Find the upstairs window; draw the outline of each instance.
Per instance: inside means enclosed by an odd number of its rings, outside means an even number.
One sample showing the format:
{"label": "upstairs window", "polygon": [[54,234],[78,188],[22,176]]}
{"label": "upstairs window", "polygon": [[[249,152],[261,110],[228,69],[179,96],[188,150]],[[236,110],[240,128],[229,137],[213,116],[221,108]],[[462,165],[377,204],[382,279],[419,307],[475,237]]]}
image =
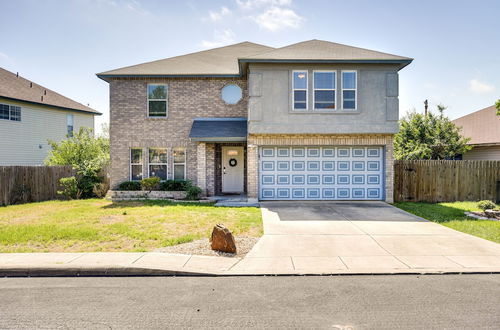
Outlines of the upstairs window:
{"label": "upstairs window", "polygon": [[168,105],[168,90],[167,85],[157,84],[148,84],[148,117],[167,117]]}
{"label": "upstairs window", "polygon": [[143,172],[142,149],[137,148],[133,148],[131,149],[130,160],[130,180],[137,181],[138,181],[142,180],[143,176]]}
{"label": "upstairs window", "polygon": [[162,180],[167,180],[168,171],[167,170],[168,166],[167,157],[167,148],[149,148],[149,177],[158,177]]}
{"label": "upstairs window", "polygon": [[357,71],[342,71],[342,93],[343,109],[350,110],[355,110],[357,106]]}
{"label": "upstairs window", "polygon": [[21,108],[18,106],[9,105],[5,104],[0,104],[0,119],[15,121],[21,121]]}
{"label": "upstairs window", "polygon": [[173,165],[174,169],[174,180],[185,180],[186,176],[186,153],[184,148],[175,148],[173,153],[174,163]]}
{"label": "upstairs window", "polygon": [[314,88],[314,110],[332,110],[336,108],[335,94],[336,94],[336,71],[314,71],[313,90]]}
{"label": "upstairs window", "polygon": [[73,137],[74,123],[74,118],[73,114],[67,114],[67,136],[69,137]]}
{"label": "upstairs window", "polygon": [[308,79],[308,71],[293,71],[293,109],[298,110],[307,110],[307,101]]}

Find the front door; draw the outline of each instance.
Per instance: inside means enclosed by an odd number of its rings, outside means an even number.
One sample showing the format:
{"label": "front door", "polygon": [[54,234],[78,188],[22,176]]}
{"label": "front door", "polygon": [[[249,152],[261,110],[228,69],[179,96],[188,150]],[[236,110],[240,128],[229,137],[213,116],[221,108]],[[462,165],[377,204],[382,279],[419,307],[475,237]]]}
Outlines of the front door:
{"label": "front door", "polygon": [[244,147],[229,147],[225,146],[227,147],[222,147],[222,193],[240,193],[244,191]]}

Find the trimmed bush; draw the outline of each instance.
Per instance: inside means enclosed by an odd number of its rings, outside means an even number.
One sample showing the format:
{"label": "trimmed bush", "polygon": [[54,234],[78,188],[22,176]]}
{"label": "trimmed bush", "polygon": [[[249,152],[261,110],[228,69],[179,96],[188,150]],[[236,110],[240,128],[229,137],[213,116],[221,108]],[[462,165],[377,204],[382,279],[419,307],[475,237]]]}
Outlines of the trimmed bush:
{"label": "trimmed bush", "polygon": [[119,184],[119,190],[124,191],[137,191],[141,190],[141,183],[138,181],[125,181]]}
{"label": "trimmed bush", "polygon": [[188,181],[180,180],[167,180],[167,181],[160,183],[160,190],[165,191],[186,191],[191,185],[192,184]]}
{"label": "trimmed bush", "polygon": [[494,209],[496,208],[496,204],[489,200],[481,200],[483,201],[479,201],[477,205],[481,210],[486,211],[484,210]]}
{"label": "trimmed bush", "polygon": [[143,190],[149,191],[156,190],[158,189],[160,182],[160,178],[158,177],[150,177],[141,180],[140,184]]}
{"label": "trimmed bush", "polygon": [[200,197],[202,193],[202,189],[196,186],[191,185],[186,191],[186,199],[191,200],[198,200]]}

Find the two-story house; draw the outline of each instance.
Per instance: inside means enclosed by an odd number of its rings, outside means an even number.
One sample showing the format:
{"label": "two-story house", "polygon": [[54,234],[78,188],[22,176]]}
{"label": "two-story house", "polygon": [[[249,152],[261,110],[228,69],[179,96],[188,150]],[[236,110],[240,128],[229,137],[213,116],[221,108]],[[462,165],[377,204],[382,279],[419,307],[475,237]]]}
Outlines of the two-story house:
{"label": "two-story house", "polygon": [[229,193],[246,193],[249,199],[270,200],[382,200],[393,202],[393,136],[398,130],[398,72],[411,62],[410,58],[319,40],[311,40],[279,48],[275,48],[247,42],[104,72],[97,76],[110,83],[111,184],[115,187],[122,181],[154,176],[164,179],[190,179],[210,195]]}
{"label": "two-story house", "polygon": [[59,142],[76,132],[82,127],[94,128],[94,116],[102,114],[97,111],[22,77],[18,74],[0,68],[0,165],[43,165],[46,157],[51,149],[48,140]]}

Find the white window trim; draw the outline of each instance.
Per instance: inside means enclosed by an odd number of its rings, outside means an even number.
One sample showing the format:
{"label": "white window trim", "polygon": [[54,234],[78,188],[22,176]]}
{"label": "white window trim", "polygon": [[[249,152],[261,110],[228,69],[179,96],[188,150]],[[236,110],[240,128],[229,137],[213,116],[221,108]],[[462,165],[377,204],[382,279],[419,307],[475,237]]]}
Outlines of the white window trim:
{"label": "white window trim", "polygon": [[184,162],[182,163],[177,163],[175,162],[175,158],[173,154],[176,148],[172,148],[172,167],[173,165],[172,172],[172,179],[175,180],[176,180],[175,175],[175,166],[178,165],[184,165],[184,179],[182,180],[187,180],[187,148],[183,147],[177,147],[180,149],[184,149]]}
{"label": "white window trim", "polygon": [[[309,71],[307,70],[293,70],[292,73],[292,96],[291,94],[292,100],[292,109],[295,111],[305,111],[309,110],[308,103],[309,105]],[[294,100],[295,93],[293,93],[297,90],[298,91],[306,91],[306,99],[305,104],[306,102],[306,107],[303,109],[296,109],[295,106],[295,98]],[[297,72],[305,72],[306,74],[306,87],[305,89],[299,88],[295,88],[294,83],[294,74]]]}
{"label": "white window trim", "polygon": [[[147,168],[148,178],[151,177],[150,172],[150,165],[165,165],[166,167],[166,179],[160,181],[164,181],[168,180],[169,176],[169,171],[168,160],[169,158],[168,153],[169,149],[165,147],[151,147],[146,150],[148,151],[147,156],[148,161]],[[149,151],[152,149],[165,149],[166,151],[167,158],[166,163],[151,163],[150,160]]]}
{"label": "white window trim", "polygon": [[[169,97],[169,93],[168,84],[156,83],[148,83],[147,86],[146,94],[147,110],[147,116],[148,118],[157,119],[163,119],[168,118],[169,110],[169,103],[168,101]],[[149,107],[149,101],[165,101],[166,103],[166,112],[165,116],[150,116]],[[166,92],[166,98],[165,100],[161,99],[149,99],[149,87],[150,85],[161,86],[165,86]]]}
{"label": "white window trim", "polygon": [[[312,79],[313,85],[312,91],[313,99],[313,108],[314,110],[323,111],[335,111],[339,109],[338,105],[337,90],[337,71],[335,70],[313,70],[313,81]],[[316,108],[315,105],[315,91],[318,90],[324,90],[329,91],[333,89],[315,88],[314,77],[314,73],[316,72],[329,72],[334,74],[334,80],[333,78],[335,88],[333,88],[334,94],[334,103],[335,109]]]}
{"label": "white window trim", "polygon": [[[144,178],[144,163],[143,165],[144,152],[143,148],[137,148],[131,147],[129,150],[129,180],[132,181],[141,181],[139,180],[134,180],[132,177],[132,165],[141,165],[141,168],[142,178]],[[141,163],[132,163],[132,150],[141,150]]]}
{"label": "white window trim", "polygon": [[[2,105],[6,105],[8,108],[8,112],[9,118],[0,118],[0,120],[5,120],[13,122],[21,122],[22,120],[22,107],[20,106],[7,104],[5,103],[1,103]],[[12,108],[14,107],[19,109],[19,120],[11,119],[13,118],[12,113]]]}
{"label": "white window trim", "polygon": [[[342,110],[349,111],[356,111],[358,107],[358,89],[357,91],[358,81],[359,76],[357,70],[342,70],[341,73],[341,102]],[[351,108],[345,109],[343,104],[344,100],[343,93],[344,90],[348,91],[352,90],[355,91],[355,100],[354,98],[355,103],[355,107]],[[346,72],[354,72],[355,74],[355,87],[354,89],[350,88],[344,88],[343,83],[343,73]]]}

